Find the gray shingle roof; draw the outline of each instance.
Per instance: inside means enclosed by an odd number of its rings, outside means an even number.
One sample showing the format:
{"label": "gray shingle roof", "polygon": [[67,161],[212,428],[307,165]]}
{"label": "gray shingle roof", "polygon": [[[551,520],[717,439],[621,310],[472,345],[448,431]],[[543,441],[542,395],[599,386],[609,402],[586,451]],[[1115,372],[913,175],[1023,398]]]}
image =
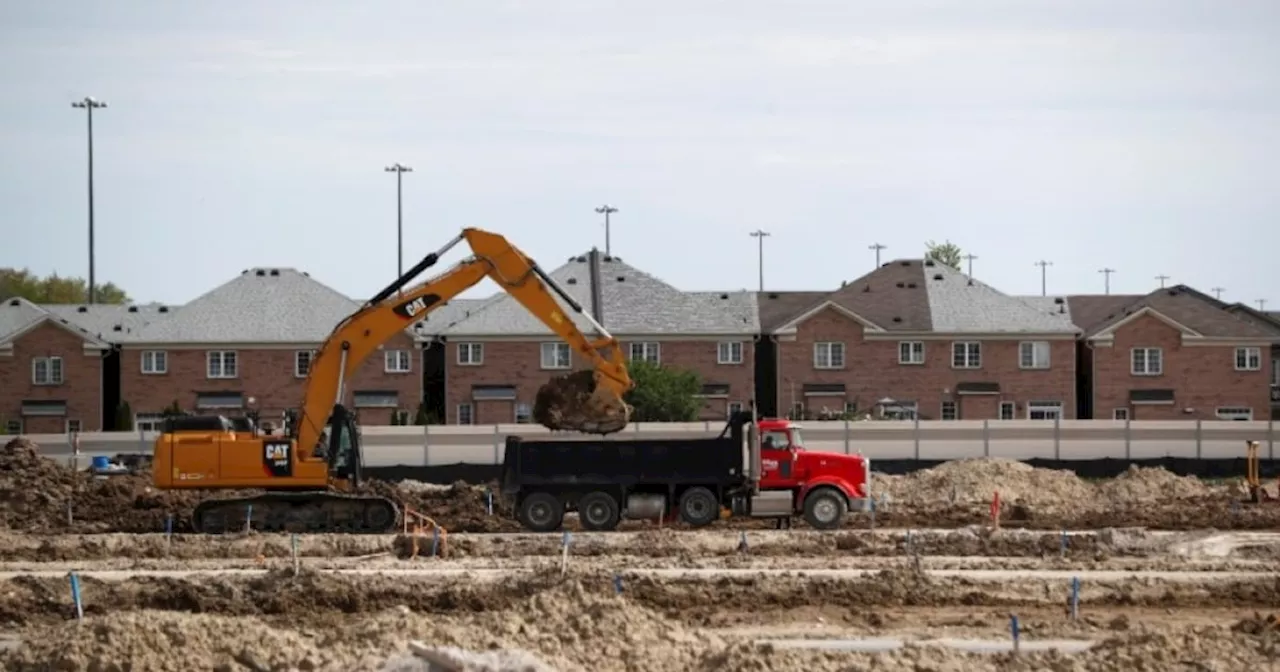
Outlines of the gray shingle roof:
{"label": "gray shingle roof", "polygon": [[[603,325],[614,335],[684,335],[755,334],[759,328],[759,312],[754,292],[684,292],[623,262],[619,257],[602,256],[601,266],[603,315]],[[502,294],[473,309],[470,316],[443,331],[446,336],[550,335],[551,331],[512,297]],[[549,274],[552,278],[589,312],[591,307],[589,271],[586,255],[579,255]],[[580,329],[589,334],[593,331],[588,322],[557,297],[557,301]]]}
{"label": "gray shingle roof", "polygon": [[178,307],[155,304],[136,305],[132,306],[96,304],[92,305],[62,304],[43,304],[41,308],[79,327],[105,341],[113,343],[124,343],[136,340],[146,325],[156,320],[167,319],[176,314]]}
{"label": "gray shingle roof", "polygon": [[933,330],[944,333],[1060,333],[1071,334],[1079,332],[1066,313],[1059,313],[1051,296],[1045,305],[1038,305],[1023,298],[1009,296],[948,266],[938,264],[924,269]]}
{"label": "gray shingle roof", "polygon": [[420,336],[428,336],[439,335],[451,326],[466,318],[473,312],[498,297],[489,297],[484,299],[454,299],[437,308],[429,313],[426,318],[419,322],[420,327],[415,330]]}
{"label": "gray shingle roof", "polygon": [[1191,288],[1183,285],[1158,289],[1127,304],[1115,307],[1114,311],[1088,329],[1087,335],[1091,337],[1109,328],[1144,308],[1149,308],[1204,336],[1213,338],[1274,339],[1275,335],[1272,330],[1250,322],[1224,309],[1226,305]]}
{"label": "gray shingle roof", "polygon": [[106,347],[106,340],[100,338],[76,322],[63,317],[55,312],[21,298],[10,298],[0,304],[0,342],[4,342],[16,334],[44,320],[48,320],[65,327],[96,345]]}

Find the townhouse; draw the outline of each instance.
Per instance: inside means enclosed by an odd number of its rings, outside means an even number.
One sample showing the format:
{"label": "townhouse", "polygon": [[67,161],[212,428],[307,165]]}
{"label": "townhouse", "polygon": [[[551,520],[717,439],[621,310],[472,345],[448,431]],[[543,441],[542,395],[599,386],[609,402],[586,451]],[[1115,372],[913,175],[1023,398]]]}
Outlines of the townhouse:
{"label": "townhouse", "polygon": [[1280,419],[1280,312],[1255,310],[1243,304],[1236,303],[1229,305],[1226,309],[1238,317],[1275,335],[1276,340],[1270,345],[1271,361],[1271,366],[1268,378],[1268,387],[1270,403],[1270,418],[1275,419]]}
{"label": "townhouse", "polygon": [[1273,347],[1280,342],[1280,326],[1242,319],[1240,311],[1182,284],[1142,295],[1068,296],[1072,317],[1083,332],[1081,358],[1090,415],[1095,418],[1146,420],[1201,419],[1206,420],[1249,420],[1270,418],[1272,405]]}
{"label": "townhouse", "polygon": [[809,293],[762,293],[759,308],[776,355],[776,407],[796,417],[826,417],[849,413],[919,419],[1067,419],[1076,417],[1076,338],[1079,333],[1062,299],[1010,297],[953,269],[927,260],[894,260],[830,293],[815,297]]}
{"label": "townhouse", "polygon": [[[755,292],[685,292],[613,257],[595,251],[572,257],[549,275],[619,340],[628,358],[695,370],[702,379],[702,419],[722,419],[754,398],[755,341],[760,331]],[[446,417],[449,424],[528,423],[537,389],[553,376],[588,367],[590,362],[576,353],[512,297],[502,294],[468,307],[453,324],[437,329],[424,327],[443,347]],[[589,338],[595,332],[587,320],[556,297],[562,309]]]}

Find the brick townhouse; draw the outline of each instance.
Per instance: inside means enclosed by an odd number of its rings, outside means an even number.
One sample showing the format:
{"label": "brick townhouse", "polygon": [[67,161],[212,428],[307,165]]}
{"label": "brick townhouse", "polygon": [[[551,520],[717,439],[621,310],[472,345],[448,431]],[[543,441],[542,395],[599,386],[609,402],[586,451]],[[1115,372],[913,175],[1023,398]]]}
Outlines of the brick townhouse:
{"label": "brick townhouse", "polygon": [[924,260],[894,260],[832,292],[815,297],[804,293],[762,294],[760,310],[777,354],[777,407],[799,417],[818,417],[847,412],[927,419],[1075,418],[1075,340],[1078,332],[1062,300],[1010,297],[953,269]]}
{"label": "brick townhouse", "polygon": [[1243,420],[1264,419],[1270,415],[1270,376],[1273,372],[1272,347],[1280,341],[1280,330],[1249,322],[1220,302],[1181,284],[1142,295],[1074,296],[1067,298],[1074,321],[1083,331],[1082,365],[1090,397],[1088,405],[1094,418],[1146,420],[1200,419],[1207,420]]}
{"label": "brick townhouse", "polygon": [[[599,320],[621,343],[627,357],[690,369],[702,376],[703,419],[721,419],[754,397],[755,336],[760,332],[755,292],[685,292],[623,262],[620,257],[600,255]],[[511,296],[499,295],[473,306],[454,324],[430,331],[438,336],[445,350],[445,401],[447,421],[452,424],[481,424],[529,422],[536,390],[551,377],[590,366]],[[589,312],[593,308],[590,265],[591,254],[575,256],[549,275]],[[588,322],[561,303],[580,329],[590,337],[593,331]]]}
{"label": "brick townhouse", "polygon": [[1272,311],[1260,311],[1240,303],[1235,303],[1226,307],[1227,311],[1248,322],[1265,330],[1277,338],[1270,347],[1271,357],[1271,366],[1268,378],[1268,383],[1270,402],[1270,418],[1275,419],[1280,419],[1280,312]]}
{"label": "brick townhouse", "polygon": [[[153,425],[164,409],[176,403],[182,410],[234,414],[255,410],[265,419],[278,418],[284,410],[299,407],[303,397],[303,386],[313,355],[335,326],[360,305],[355,301],[311,278],[308,274],[289,268],[253,268],[190,302],[146,323],[140,330],[120,337],[120,398],[131,406],[139,424]],[[393,410],[413,412],[422,395],[421,350],[408,330],[394,337],[347,382],[346,404],[356,410],[362,422],[389,425]]]}

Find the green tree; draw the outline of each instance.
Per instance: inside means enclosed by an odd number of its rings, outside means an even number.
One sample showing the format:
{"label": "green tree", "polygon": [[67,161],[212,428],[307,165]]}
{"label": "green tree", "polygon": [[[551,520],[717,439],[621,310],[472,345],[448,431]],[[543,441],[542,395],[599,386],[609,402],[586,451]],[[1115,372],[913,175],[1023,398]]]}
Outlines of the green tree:
{"label": "green tree", "polygon": [[171,404],[162,411],[162,415],[166,418],[183,416],[185,413],[176,399],[171,402]]}
{"label": "green tree", "polygon": [[[34,274],[27,269],[0,268],[0,300],[16,297],[24,298],[35,303],[86,303],[88,299],[87,283],[85,279],[72,277],[61,277],[56,272],[44,278]],[[120,288],[111,283],[97,285],[96,302],[106,304],[123,304],[131,302],[129,296]]]}
{"label": "green tree", "polygon": [[425,400],[419,402],[415,413],[414,424],[420,426],[434,424],[439,424],[439,418],[429,409]]}
{"label": "green tree", "polygon": [[960,269],[961,260],[963,256],[961,248],[949,241],[940,244],[930,241],[926,245],[927,248],[925,258],[932,260],[936,263],[951,267],[956,270]]}
{"label": "green tree", "polygon": [[655,364],[642,360],[633,360],[629,365],[629,373],[637,385],[625,395],[626,402],[634,407],[632,419],[637,422],[686,422],[696,420],[703,403],[700,397],[702,382],[697,372],[685,369]]}
{"label": "green tree", "polygon": [[115,431],[132,431],[134,427],[133,422],[133,416],[130,404],[126,401],[121,401],[116,408],[115,427]]}

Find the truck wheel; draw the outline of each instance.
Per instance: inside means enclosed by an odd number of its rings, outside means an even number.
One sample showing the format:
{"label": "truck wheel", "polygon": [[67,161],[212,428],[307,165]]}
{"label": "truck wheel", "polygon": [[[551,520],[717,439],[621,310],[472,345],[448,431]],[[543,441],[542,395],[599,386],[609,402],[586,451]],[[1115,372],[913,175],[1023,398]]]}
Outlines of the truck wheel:
{"label": "truck wheel", "polygon": [[539,492],[530,494],[523,499],[518,510],[518,519],[525,528],[535,532],[549,532],[554,531],[560,527],[563,521],[564,511],[564,504],[556,497],[548,493]]}
{"label": "truck wheel", "polygon": [[612,531],[617,527],[620,517],[620,510],[618,502],[608,493],[598,491],[587,494],[580,499],[577,506],[581,525],[585,530],[594,531]]}
{"label": "truck wheel", "polygon": [[811,527],[821,530],[827,530],[839,528],[847,508],[847,502],[842,494],[830,488],[820,488],[809,493],[804,502],[804,519]]}
{"label": "truck wheel", "polygon": [[694,527],[700,527],[708,525],[719,519],[719,503],[716,497],[709,489],[700,486],[691,488],[683,493],[679,500],[679,508],[681,520]]}

